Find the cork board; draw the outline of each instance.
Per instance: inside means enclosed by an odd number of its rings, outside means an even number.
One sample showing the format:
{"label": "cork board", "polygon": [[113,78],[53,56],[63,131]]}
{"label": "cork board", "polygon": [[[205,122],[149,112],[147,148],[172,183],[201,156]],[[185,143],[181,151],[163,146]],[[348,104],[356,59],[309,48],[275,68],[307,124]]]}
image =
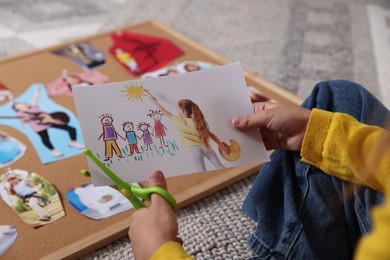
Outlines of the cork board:
{"label": "cork board", "polygon": [[[10,166],[15,169],[22,169],[38,173],[51,182],[58,189],[67,216],[45,226],[35,229],[26,224],[4,203],[0,201],[0,224],[13,225],[17,228],[18,234],[17,241],[1,256],[7,259],[49,259],[76,258],[105,245],[126,235],[129,225],[129,217],[133,211],[127,211],[115,216],[97,221],[85,217],[71,207],[65,195],[68,190],[82,184],[88,183],[90,179],[86,178],[80,174],[80,169],[87,167],[86,156],[81,155],[45,165],[41,164],[40,160],[28,138],[14,129],[2,126],[1,129],[7,132],[28,146],[27,154]],[[40,82],[45,84],[58,77],[58,72],[65,68],[69,71],[80,71],[80,67],[70,60],[53,55],[51,51],[64,47],[72,43],[87,41],[106,54],[106,66],[97,69],[109,77],[109,82],[129,80],[135,78],[120,66],[108,52],[112,43],[110,37],[111,31],[25,54],[0,60],[0,81],[12,91],[16,98],[23,93],[31,84]],[[167,181],[169,189],[178,201],[178,210],[215,192],[257,172],[261,165],[247,165],[208,173],[201,173],[171,178]],[[152,20],[139,24],[118,29],[131,32],[161,37],[169,39],[184,51],[183,55],[177,58],[172,64],[188,60],[199,60],[221,65],[229,61],[160,23]],[[261,91],[265,96],[283,103],[292,104],[301,104],[301,99],[270,82],[245,71],[246,82]],[[57,103],[69,109],[76,114],[73,99],[67,97],[60,96],[51,98]]]}

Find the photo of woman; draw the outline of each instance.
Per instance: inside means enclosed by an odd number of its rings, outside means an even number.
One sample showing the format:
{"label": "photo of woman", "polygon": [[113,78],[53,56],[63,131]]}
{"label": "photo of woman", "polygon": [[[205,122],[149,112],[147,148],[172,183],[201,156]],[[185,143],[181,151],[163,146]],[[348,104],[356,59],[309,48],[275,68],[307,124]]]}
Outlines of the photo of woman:
{"label": "photo of woman", "polygon": [[192,158],[196,165],[198,171],[201,172],[207,171],[205,161],[205,159],[209,160],[216,169],[221,169],[226,167],[221,162],[215,152],[210,145],[210,139],[214,141],[219,146],[223,152],[227,154],[230,152],[228,147],[210,130],[203,114],[198,105],[189,99],[182,99],[177,102],[178,115],[175,115],[165,109],[153,95],[149,93],[150,100],[158,107],[167,118],[174,122],[181,137],[183,146],[189,149]]}

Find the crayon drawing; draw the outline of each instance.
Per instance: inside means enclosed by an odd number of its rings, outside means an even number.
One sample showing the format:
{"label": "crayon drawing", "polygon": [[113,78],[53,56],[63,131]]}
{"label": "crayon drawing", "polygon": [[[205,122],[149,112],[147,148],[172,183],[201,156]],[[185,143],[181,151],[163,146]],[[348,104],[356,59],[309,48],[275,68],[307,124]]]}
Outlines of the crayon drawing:
{"label": "crayon drawing", "polygon": [[[241,132],[232,126],[231,119],[237,115],[253,114],[253,111],[241,67],[238,63],[206,70],[180,74],[167,77],[147,78],[138,80],[97,85],[93,88],[79,86],[73,89],[77,112],[86,146],[103,162],[127,182],[145,181],[150,171],[158,169],[162,170],[168,177],[198,172],[210,171],[244,164],[265,162],[269,159],[258,131]],[[111,185],[111,181],[96,167],[89,163],[94,185]],[[100,121],[105,114],[108,118],[107,122]],[[111,139],[109,145],[104,142],[107,138]],[[106,125],[106,130],[102,129]],[[111,149],[111,153],[106,150]]]}

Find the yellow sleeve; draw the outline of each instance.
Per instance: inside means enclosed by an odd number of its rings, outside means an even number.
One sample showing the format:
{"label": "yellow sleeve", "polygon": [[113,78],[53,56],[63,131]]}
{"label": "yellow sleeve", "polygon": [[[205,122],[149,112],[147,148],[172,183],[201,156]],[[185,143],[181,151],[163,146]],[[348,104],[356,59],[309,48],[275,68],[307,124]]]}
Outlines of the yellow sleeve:
{"label": "yellow sleeve", "polygon": [[[315,166],[327,173],[336,177],[349,181],[368,186],[378,191],[383,192],[387,176],[390,176],[390,145],[388,145],[390,138],[390,133],[382,128],[363,124],[359,122],[351,116],[345,114],[329,112],[313,108],[303,142],[301,152],[301,156],[303,161]],[[378,149],[378,144],[381,144],[381,150]]]}
{"label": "yellow sleeve", "polygon": [[[378,260],[386,260],[390,259],[389,240],[390,242],[390,203],[389,196],[387,196],[384,205],[375,207],[371,211],[371,217],[373,225],[371,232],[360,240],[354,258],[357,260],[375,259]],[[387,185],[386,193],[389,194],[390,190],[390,185]]]}
{"label": "yellow sleeve", "polygon": [[179,260],[185,260],[194,259],[191,257],[185,252],[180,244],[176,242],[168,242],[163,245],[154,253],[150,259],[151,260],[167,260],[169,259],[174,260],[172,259]]}

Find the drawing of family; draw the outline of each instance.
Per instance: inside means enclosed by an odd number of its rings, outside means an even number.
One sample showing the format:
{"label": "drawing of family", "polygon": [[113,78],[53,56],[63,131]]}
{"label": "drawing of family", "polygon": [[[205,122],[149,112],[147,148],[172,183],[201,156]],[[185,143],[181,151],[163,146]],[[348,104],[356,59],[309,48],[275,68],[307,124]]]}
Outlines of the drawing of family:
{"label": "drawing of family", "polygon": [[129,147],[129,154],[126,156],[132,156],[136,153],[137,154],[142,154],[138,146],[138,139],[143,141],[145,147],[145,151],[152,151],[153,137],[160,139],[160,147],[158,148],[168,147],[164,140],[166,133],[167,128],[161,123],[161,119],[163,115],[159,110],[153,110],[151,109],[147,115],[148,116],[154,119],[155,123],[151,133],[150,129],[152,124],[144,121],[139,122],[136,126],[136,129],[142,133],[139,137],[135,131],[135,127],[133,122],[127,121],[122,124],[123,130],[125,132],[124,136],[120,135],[115,129],[113,122],[114,121],[112,115],[108,114],[103,114],[99,116],[102,126],[103,126],[102,133],[98,138],[99,141],[102,137],[105,144],[105,161],[110,160],[113,156],[114,152],[118,158],[124,158],[121,150],[117,142],[118,137],[126,141]]}

